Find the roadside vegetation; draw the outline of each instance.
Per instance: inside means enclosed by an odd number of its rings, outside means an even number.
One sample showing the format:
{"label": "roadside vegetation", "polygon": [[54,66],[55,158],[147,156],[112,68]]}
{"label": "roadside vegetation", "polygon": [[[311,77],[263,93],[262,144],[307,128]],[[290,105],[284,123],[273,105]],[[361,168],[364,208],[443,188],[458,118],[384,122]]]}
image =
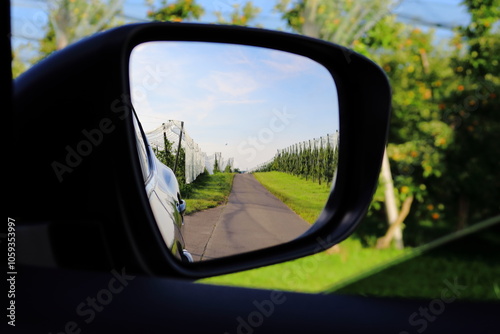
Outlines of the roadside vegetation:
{"label": "roadside vegetation", "polygon": [[232,167],[228,163],[222,171],[216,155],[211,175],[205,167],[204,172],[197,176],[193,182],[187,184],[186,175],[186,151],[181,146],[178,153],[173,142],[167,139],[167,136],[164,134],[162,149],[153,149],[156,156],[162,163],[174,170],[178,182],[181,195],[186,202],[186,214],[188,215],[195,212],[215,207],[226,203],[232,188],[234,173]]}
{"label": "roadside vegetation", "polygon": [[[270,266],[232,274],[209,278],[197,281],[203,283],[294,291],[312,293],[322,292],[336,284],[358,274],[390,261],[404,253],[404,251],[392,249],[380,250],[364,248],[361,242],[353,237],[341,243],[339,248],[327,250],[312,256]],[[326,184],[319,184],[311,180],[281,172],[267,172],[253,173],[257,180],[267,189],[306,221],[312,224],[320,214],[327,199],[330,189]]]}
{"label": "roadside vegetation", "polygon": [[232,184],[235,173],[220,173],[210,174],[206,172],[199,176],[193,183],[189,184],[189,190],[186,195],[183,194],[187,206],[186,213],[188,215],[195,212],[215,207],[226,203],[232,188]]}
{"label": "roadside vegetation", "polygon": [[[393,297],[436,298],[444,288],[454,287],[459,299],[480,300],[500,300],[500,284],[497,277],[500,277],[500,266],[494,255],[499,240],[497,235],[491,235],[488,231],[459,239],[452,235],[417,248],[407,247],[401,250],[394,248],[378,249],[374,243],[370,245],[363,239],[362,234],[356,233],[335,247],[311,256],[287,262],[261,268],[199,280],[199,283],[292,291],[307,293],[332,293]],[[257,179],[272,193],[279,198],[301,217],[312,223],[322,210],[321,204],[325,203],[330,187],[300,177],[280,172],[254,173]],[[427,255],[420,255],[422,251],[441,244],[445,245]],[[486,224],[494,224],[498,219],[492,219]],[[477,284],[480,276],[482,284]],[[364,224],[370,223],[365,219]]]}
{"label": "roadside vegetation", "polygon": [[[431,300],[443,299],[443,290],[454,299],[467,300],[500,301],[500,266],[496,254],[500,240],[500,215],[486,220],[459,232],[454,233],[412,250],[394,261],[396,265],[385,265],[358,276],[355,280],[348,279],[333,286],[328,292],[334,292],[338,294],[347,294],[385,296],[389,297],[424,298]],[[425,250],[429,252],[421,253]]]}
{"label": "roadside vegetation", "polygon": [[303,178],[280,172],[272,171],[274,172],[264,172],[254,173],[255,178],[269,191],[294,211],[298,215],[311,224],[315,222],[324,206],[328,197],[331,188],[325,184],[319,185]]}
{"label": "roadside vegetation", "polygon": [[332,253],[327,251],[303,258],[291,261],[269,266],[231,274],[207,278],[197,281],[200,283],[268,289],[291,291],[309,293],[319,293],[329,289],[334,285],[391,260],[400,255],[403,251],[392,249],[381,250],[365,249],[358,240],[350,238],[341,244],[338,252]]}

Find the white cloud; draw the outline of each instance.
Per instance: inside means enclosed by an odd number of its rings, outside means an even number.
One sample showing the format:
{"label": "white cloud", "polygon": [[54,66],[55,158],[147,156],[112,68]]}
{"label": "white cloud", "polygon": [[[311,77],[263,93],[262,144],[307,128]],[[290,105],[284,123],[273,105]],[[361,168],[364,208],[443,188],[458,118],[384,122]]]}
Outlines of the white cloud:
{"label": "white cloud", "polygon": [[237,97],[245,96],[259,88],[259,84],[252,75],[244,72],[228,72],[212,71],[208,77],[202,78],[198,81],[198,87],[219,95],[222,97],[228,97],[226,96]]}

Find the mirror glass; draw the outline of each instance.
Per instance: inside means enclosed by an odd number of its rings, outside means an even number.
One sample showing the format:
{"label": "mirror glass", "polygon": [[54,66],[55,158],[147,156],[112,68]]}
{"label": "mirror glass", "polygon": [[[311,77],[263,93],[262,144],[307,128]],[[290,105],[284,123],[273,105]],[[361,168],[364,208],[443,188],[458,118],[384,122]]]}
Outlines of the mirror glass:
{"label": "mirror glass", "polygon": [[338,100],[335,82],[327,69],[316,62],[303,56],[266,48],[232,44],[197,42],[158,41],[140,44],[133,49],[130,58],[130,86],[132,103],[153,153],[152,163],[158,166],[166,165],[178,181],[179,187],[177,191],[170,180],[158,180],[169,177],[167,172],[153,173],[146,186],[153,191],[147,195],[161,201],[166,210],[172,210],[173,203],[183,217],[183,224],[167,220],[175,215],[154,212],[160,226],[173,224],[177,230],[164,238],[176,238],[175,242],[164,240],[179,254],[179,247],[190,253],[194,261],[208,260],[264,248],[293,240],[309,229],[321,212],[333,183],[336,168],[339,130]]}

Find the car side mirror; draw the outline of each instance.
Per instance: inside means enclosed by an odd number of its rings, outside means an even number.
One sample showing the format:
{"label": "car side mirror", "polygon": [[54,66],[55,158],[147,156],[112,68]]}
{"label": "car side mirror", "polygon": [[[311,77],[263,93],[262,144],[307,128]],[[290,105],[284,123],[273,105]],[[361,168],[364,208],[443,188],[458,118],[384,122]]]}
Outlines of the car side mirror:
{"label": "car side mirror", "polygon": [[[15,139],[19,147],[29,147],[36,141],[38,149],[29,156],[19,152],[15,158],[20,167],[12,177],[18,179],[30,174],[30,187],[42,190],[45,201],[34,202],[29,216],[21,206],[13,209],[21,219],[43,221],[47,226],[48,263],[71,268],[110,268],[119,264],[133,268],[137,272],[198,278],[253,268],[289,260],[325,250],[348,237],[363,218],[375,190],[387,137],[390,108],[390,87],[383,71],[368,59],[344,47],[307,37],[268,30],[231,26],[177,23],[148,23],[123,26],[86,39],[56,53],[32,68],[16,80],[14,99],[15,112],[14,127]],[[157,116],[162,129],[166,128],[173,115],[185,118],[182,124],[172,123],[170,130],[179,138],[171,151],[181,152],[186,129],[192,128],[207,147],[216,134],[223,134],[224,138],[241,142],[251,135],[237,136],[253,126],[253,120],[266,120],[266,112],[272,112],[272,105],[262,102],[268,98],[278,104],[286,99],[296,112],[298,123],[288,131],[296,134],[298,128],[315,129],[328,139],[309,147],[325,151],[329,148],[339,157],[326,180],[332,184],[320,214],[310,227],[283,241],[205,261],[193,262],[182,233],[183,220],[187,211],[179,178],[174,166],[159,158],[165,147],[155,147],[145,123]],[[291,151],[279,150],[308,139],[289,135],[283,129],[283,142],[269,142],[272,133],[258,130],[271,127],[269,122],[251,130],[263,139],[258,144],[270,149],[255,150],[261,162],[282,157]],[[226,121],[237,130],[232,132],[210,125],[207,120],[195,123],[206,103],[218,112],[213,118]],[[59,241],[69,230],[73,236],[86,235],[85,240]],[[77,255],[89,242],[97,246],[85,256]],[[167,143],[167,130],[160,130],[160,142]],[[213,153],[228,149],[224,146],[209,147]],[[158,177],[166,173],[176,175],[177,180]],[[37,251],[27,246],[26,258]],[[196,109],[196,98],[207,98]],[[212,130],[211,136],[201,136],[204,129]],[[23,187],[13,187],[20,197]],[[159,75],[166,79],[161,83],[157,80]]]}
{"label": "car side mirror", "polygon": [[184,200],[180,200],[179,204],[178,205],[178,211],[183,215],[185,214],[186,210],[186,202]]}

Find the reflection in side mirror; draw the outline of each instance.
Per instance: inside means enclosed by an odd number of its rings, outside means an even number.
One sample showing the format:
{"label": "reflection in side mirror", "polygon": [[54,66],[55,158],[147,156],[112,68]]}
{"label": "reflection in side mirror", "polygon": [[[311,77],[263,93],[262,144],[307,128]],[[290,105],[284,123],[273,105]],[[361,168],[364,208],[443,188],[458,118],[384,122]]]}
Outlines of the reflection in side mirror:
{"label": "reflection in side mirror", "polygon": [[[314,190],[306,189],[303,182],[321,186],[328,195],[331,188],[337,163],[337,151],[339,132],[338,100],[335,82],[327,69],[309,58],[277,50],[242,45],[200,42],[181,42],[166,41],[142,43],[133,49],[130,59],[130,80],[133,105],[155,158],[150,158],[152,164],[163,164],[175,172],[181,193],[154,189],[155,182],[150,178],[145,186],[152,187],[153,193],[172,194],[158,196],[167,209],[174,202],[185,220],[181,228],[174,222],[157,221],[158,224],[174,224],[179,230],[175,233],[183,249],[190,253],[195,261],[208,260],[265,248],[293,240],[308,230],[326,203],[327,196],[319,200],[315,198]],[[296,213],[285,203],[287,196],[296,198],[317,211],[307,218],[300,212]],[[163,220],[169,215],[161,215]]]}
{"label": "reflection in side mirror", "polygon": [[186,202],[183,200],[182,199],[178,205],[178,211],[182,214],[180,215],[184,215],[186,210]]}

